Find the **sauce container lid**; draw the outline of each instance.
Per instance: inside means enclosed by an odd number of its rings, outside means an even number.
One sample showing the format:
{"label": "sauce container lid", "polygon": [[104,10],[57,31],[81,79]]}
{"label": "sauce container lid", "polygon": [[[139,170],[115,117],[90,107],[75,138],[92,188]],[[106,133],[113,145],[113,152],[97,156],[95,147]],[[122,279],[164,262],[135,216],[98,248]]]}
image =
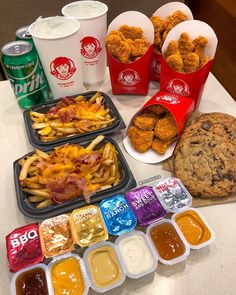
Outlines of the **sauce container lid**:
{"label": "sauce container lid", "polygon": [[100,242],[108,239],[108,233],[105,225],[100,211],[98,207],[93,205],[90,205],[73,211],[70,216],[71,223],[77,244],[81,247],[86,247],[98,242]]}
{"label": "sauce container lid", "polygon": [[51,257],[69,252],[74,250],[74,246],[75,242],[73,234],[70,225],[69,216],[64,214],[44,221],[39,225],[39,230],[40,238],[43,254],[47,257]]}
{"label": "sauce container lid", "polygon": [[191,195],[179,179],[174,177],[169,177],[157,183],[156,183],[153,188],[160,202],[166,211],[172,213],[178,212],[186,208],[187,208],[191,207],[192,203],[192,197]]}
{"label": "sauce container lid", "polygon": [[[188,244],[185,238],[182,233],[174,222],[168,219],[164,219],[160,221],[152,224],[147,227],[146,233],[148,238],[152,245],[155,250],[156,255],[158,260],[162,263],[168,265],[172,265],[180,262],[186,259],[187,259],[188,256],[190,252],[190,249]],[[164,233],[164,238],[163,236],[162,240],[164,243],[166,239],[166,247],[170,247],[169,237],[173,236],[173,232],[178,237],[173,237],[174,243],[181,243],[183,248],[183,253],[176,257],[168,260],[163,258],[155,245],[155,244],[151,236],[151,230],[154,228],[165,224],[170,224],[171,226],[172,233],[169,232],[171,231],[165,230]],[[171,251],[173,251],[172,248]]]}
{"label": "sauce container lid", "polygon": [[[180,231],[181,231],[190,247],[190,249],[200,249],[210,244],[214,241],[215,237],[215,235],[213,231],[209,225],[206,220],[199,211],[193,208],[188,208],[172,215],[172,219],[176,224]],[[182,221],[181,223],[181,219],[182,217]]]}
{"label": "sauce container lid", "polygon": [[[42,269],[44,274],[45,274],[45,278],[43,275],[43,279],[41,277],[40,285],[42,284],[42,280],[44,280],[45,279],[46,286],[47,288],[45,292],[39,294],[49,295],[53,295],[54,293],[50,282],[50,278],[48,277],[48,273],[47,271],[48,267],[44,264],[40,263],[35,265],[34,265],[21,270],[15,273],[13,277],[12,278],[10,287],[11,293],[11,295],[17,295],[17,291],[16,286],[17,278],[22,274],[35,269]],[[32,292],[36,291],[37,290],[32,290],[32,286],[30,286]]]}
{"label": "sauce container lid", "polygon": [[134,229],[137,223],[137,220],[132,210],[127,201],[124,197],[123,195],[117,195],[102,201],[99,205],[99,207],[101,211],[103,217],[109,234],[114,235],[119,235],[125,233]]}
{"label": "sauce container lid", "polygon": [[[125,268],[122,262],[119,257],[119,255],[114,244],[110,242],[106,241],[107,242],[103,242],[93,245],[85,250],[83,257],[85,265],[86,270],[90,280],[92,289],[99,293],[103,293],[107,291],[122,285],[126,277]],[[89,261],[90,259],[94,262],[92,266]]]}
{"label": "sauce container lid", "polygon": [[[77,254],[71,253],[68,253],[61,255],[53,258],[53,259],[48,265],[47,271],[48,275],[49,280],[50,278],[50,283],[52,287],[53,291],[54,290],[52,274],[52,270],[54,266],[58,263],[65,261],[68,259],[72,258],[77,260],[79,265],[79,270],[81,273],[82,278],[84,286],[84,290],[82,293],[78,293],[78,294],[83,295],[87,295],[89,291],[90,283],[84,264],[83,259]],[[71,279],[72,284],[76,283],[74,281],[75,278],[71,276],[69,276],[69,279]],[[65,273],[63,273],[62,278],[62,280],[65,280]],[[67,282],[65,282],[66,287],[68,287]],[[54,292],[56,295],[55,291]]]}
{"label": "sauce container lid", "polygon": [[19,269],[25,268],[38,263],[42,262],[44,258],[42,251],[39,237],[38,224],[34,223],[18,228],[14,230],[6,236],[6,241],[7,253],[10,271],[15,272],[21,270]]}
{"label": "sauce container lid", "polygon": [[136,216],[139,223],[141,225],[145,226],[157,221],[165,217],[167,213],[166,211],[161,204],[152,188],[148,186],[144,186],[133,190],[129,191],[124,194],[135,215]]}
{"label": "sauce container lid", "polygon": [[[132,231],[122,235],[117,238],[115,242],[116,248],[120,258],[122,260],[126,270],[126,274],[128,278],[136,279],[144,276],[155,271],[157,267],[158,263],[155,252],[150,242],[147,237],[143,232],[139,231]],[[122,251],[122,243],[123,243],[124,248],[126,244],[127,249]],[[132,243],[132,239],[134,239],[134,243]],[[145,256],[145,261],[143,260]],[[141,268],[141,270],[137,269]]]}

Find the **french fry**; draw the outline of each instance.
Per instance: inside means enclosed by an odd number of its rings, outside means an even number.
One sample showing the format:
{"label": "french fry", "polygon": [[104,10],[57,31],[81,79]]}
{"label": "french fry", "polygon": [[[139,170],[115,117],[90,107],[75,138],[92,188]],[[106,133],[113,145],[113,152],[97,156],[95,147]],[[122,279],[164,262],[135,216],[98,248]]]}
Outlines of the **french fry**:
{"label": "french fry", "polygon": [[48,207],[48,206],[53,204],[52,200],[51,199],[47,199],[39,203],[36,207],[38,209],[42,209]]}
{"label": "french fry", "polygon": [[21,170],[19,177],[20,182],[21,181],[24,180],[27,176],[29,167],[30,167],[33,162],[38,160],[40,159],[37,155],[33,155],[27,159],[24,163]]}
{"label": "french fry", "polygon": [[33,203],[41,202],[45,200],[45,198],[40,196],[32,196],[28,197],[28,200]]}
{"label": "french fry", "polygon": [[49,192],[45,190],[41,189],[40,190],[38,189],[22,188],[24,189],[22,190],[28,193],[33,195],[37,195],[45,198],[51,198],[51,196]]}
{"label": "french fry", "polygon": [[93,150],[95,146],[99,144],[105,137],[102,135],[100,135],[94,139],[86,148],[88,150]]}
{"label": "french fry", "polygon": [[35,150],[35,151],[37,155],[43,159],[48,159],[49,157],[50,156],[46,153],[38,149]]}

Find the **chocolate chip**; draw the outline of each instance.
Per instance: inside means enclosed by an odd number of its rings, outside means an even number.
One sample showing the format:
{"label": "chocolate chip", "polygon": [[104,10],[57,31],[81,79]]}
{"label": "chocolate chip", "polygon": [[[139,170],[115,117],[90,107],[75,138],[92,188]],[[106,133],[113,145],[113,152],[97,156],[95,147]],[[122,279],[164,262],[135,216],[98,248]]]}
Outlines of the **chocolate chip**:
{"label": "chocolate chip", "polygon": [[194,156],[200,156],[204,153],[201,151],[200,151],[196,153],[195,152]]}
{"label": "chocolate chip", "polygon": [[229,179],[227,180],[231,181],[235,182],[235,177],[231,174],[227,174],[223,176],[225,177],[223,178]]}
{"label": "chocolate chip", "polygon": [[197,141],[191,141],[190,144],[195,145],[195,144],[199,144],[201,142]]}
{"label": "chocolate chip", "polygon": [[201,128],[207,131],[212,127],[212,124],[209,122],[205,122],[201,124]]}
{"label": "chocolate chip", "polygon": [[208,144],[208,145],[213,148],[214,147],[218,146],[217,145],[217,143],[213,141]]}

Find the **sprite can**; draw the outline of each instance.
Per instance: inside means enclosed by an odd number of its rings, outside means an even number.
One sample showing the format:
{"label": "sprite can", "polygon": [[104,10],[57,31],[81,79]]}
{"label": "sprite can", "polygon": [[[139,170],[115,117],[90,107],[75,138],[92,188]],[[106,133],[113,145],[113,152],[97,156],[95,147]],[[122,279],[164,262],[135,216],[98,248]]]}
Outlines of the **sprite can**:
{"label": "sprite can", "polygon": [[15,95],[17,99],[19,105],[22,109],[26,109],[34,105],[45,102],[51,98],[51,92],[42,67],[37,53],[35,49],[30,42],[23,41],[13,41],[3,46],[2,51],[3,54],[2,59],[2,63],[4,67],[6,75],[13,87]]}
{"label": "sprite can", "polygon": [[19,28],[16,32],[15,35],[16,33],[16,40],[19,41],[19,40],[26,41],[30,42],[34,47],[34,44],[31,34],[29,33],[28,26],[24,26],[26,27]]}

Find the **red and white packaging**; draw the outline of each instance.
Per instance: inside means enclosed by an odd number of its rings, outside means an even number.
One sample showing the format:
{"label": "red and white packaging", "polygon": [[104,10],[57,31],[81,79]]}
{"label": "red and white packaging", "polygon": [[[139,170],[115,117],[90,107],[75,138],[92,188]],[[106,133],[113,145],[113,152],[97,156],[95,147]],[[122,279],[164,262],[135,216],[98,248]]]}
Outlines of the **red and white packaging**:
{"label": "red and white packaging", "polygon": [[[167,92],[159,91],[147,102],[144,105],[132,118],[127,129],[133,125],[134,118],[138,115],[143,112],[143,110],[153,105],[163,105],[171,114],[175,120],[178,131],[178,136],[179,138],[187,121],[193,111],[194,107],[194,100],[180,95],[172,94]],[[141,162],[148,163],[152,163],[152,164],[161,162],[168,158],[172,155],[177,142],[177,141],[170,145],[164,155],[160,155],[151,149],[144,153],[140,153],[133,148],[127,134],[123,141],[124,146],[126,150],[132,157]]]}
{"label": "red and white packaging", "polygon": [[[162,18],[164,20],[178,10],[182,12],[187,15],[188,19],[192,21],[193,17],[191,10],[184,3],[178,2],[171,2],[164,5],[159,8],[154,12],[153,16],[158,16]],[[150,66],[150,80],[155,81],[160,81],[161,63],[161,58],[162,54],[161,53],[157,53],[154,47],[154,49]]]}
{"label": "red and white packaging", "polygon": [[34,223],[35,224],[30,224],[16,229],[10,233],[6,237],[6,245],[10,271],[15,272],[43,261],[44,257],[42,253],[38,229],[38,224]]}
{"label": "red and white packaging", "polygon": [[144,37],[146,38],[151,45],[145,54],[136,61],[131,63],[126,64],[122,63],[115,58],[107,51],[108,62],[112,89],[113,94],[132,94],[147,95],[149,88],[149,66],[154,47],[153,43],[154,39],[154,29],[152,24],[149,18],[143,14],[137,11],[128,11],[121,14],[114,19],[111,23],[108,28],[108,34],[113,30],[117,30],[123,25],[133,26],[142,28]]}
{"label": "red and white packaging", "polygon": [[[170,31],[163,45],[162,50],[161,65],[160,88],[161,91],[167,91],[171,93],[180,95],[193,98],[195,102],[194,109],[197,109],[200,103],[206,80],[213,64],[218,41],[215,33],[211,27],[207,24],[201,21],[197,20],[189,20],[179,24]],[[168,45],[171,40],[178,40],[182,32],[187,32],[192,40],[199,36],[203,36],[208,39],[208,43],[206,47],[204,52],[204,56],[209,56],[211,59],[202,67],[196,71],[189,73],[182,73],[176,72],[170,68],[166,61],[164,57],[164,53]]]}

